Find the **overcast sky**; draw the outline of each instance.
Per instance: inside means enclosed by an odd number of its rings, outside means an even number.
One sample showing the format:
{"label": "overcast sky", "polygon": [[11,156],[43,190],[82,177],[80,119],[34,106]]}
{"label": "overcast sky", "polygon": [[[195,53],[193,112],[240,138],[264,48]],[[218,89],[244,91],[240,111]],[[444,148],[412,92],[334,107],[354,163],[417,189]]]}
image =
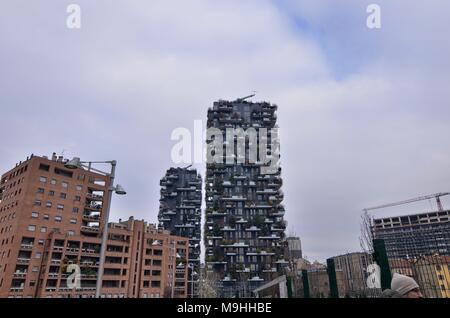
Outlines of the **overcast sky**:
{"label": "overcast sky", "polygon": [[[78,156],[85,160],[118,160],[118,180],[129,192],[127,196],[113,199],[112,219],[135,216],[155,223],[159,204],[159,180],[172,164],[170,152],[175,142],[170,139],[171,132],[179,126],[193,130],[194,120],[206,118],[207,109],[217,99],[235,99],[257,90],[255,101],[269,101],[278,105],[286,213],[289,231],[302,237],[304,253],[312,260],[359,250],[359,226],[361,210],[366,207],[450,190],[450,57],[450,1],[355,0],[267,1],[262,0],[98,1],[2,1],[0,5],[0,132],[2,139],[0,150],[0,171],[4,172],[30,154],[49,155],[54,151],[67,157]],[[372,2],[381,6],[382,29],[368,29],[366,8]],[[68,29],[66,8],[71,2],[81,5],[81,29]],[[386,213],[420,212],[435,208],[435,203],[426,201],[420,204],[402,207]],[[443,203],[450,208],[450,200],[446,198]]]}

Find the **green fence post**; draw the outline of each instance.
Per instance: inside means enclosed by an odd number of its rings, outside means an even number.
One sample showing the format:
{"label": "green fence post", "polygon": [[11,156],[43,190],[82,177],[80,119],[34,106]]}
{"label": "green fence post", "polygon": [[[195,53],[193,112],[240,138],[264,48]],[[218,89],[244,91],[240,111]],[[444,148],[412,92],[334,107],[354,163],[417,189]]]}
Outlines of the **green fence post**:
{"label": "green fence post", "polygon": [[310,298],[310,290],[308,276],[308,271],[306,270],[302,270],[302,280],[303,284],[304,298]]}
{"label": "green fence post", "polygon": [[334,259],[330,258],[331,259],[327,259],[327,271],[329,279],[330,291],[330,298],[339,298],[339,293],[338,289],[337,282],[335,267]]}
{"label": "green fence post", "polygon": [[293,298],[293,286],[292,279],[291,277],[287,277],[286,285],[287,285],[288,298]]}
{"label": "green fence post", "polygon": [[381,286],[382,290],[390,289],[391,285],[391,280],[392,278],[388,259],[384,239],[374,239],[373,242],[374,251],[373,258],[380,268],[381,273],[380,277],[381,281]]}

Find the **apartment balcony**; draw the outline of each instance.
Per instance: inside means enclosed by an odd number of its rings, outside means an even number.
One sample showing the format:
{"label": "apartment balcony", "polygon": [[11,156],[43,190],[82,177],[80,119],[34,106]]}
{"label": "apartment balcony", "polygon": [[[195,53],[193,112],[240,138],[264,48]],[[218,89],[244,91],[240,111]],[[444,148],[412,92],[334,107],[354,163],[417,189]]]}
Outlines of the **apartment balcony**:
{"label": "apartment balcony", "polygon": [[61,260],[52,259],[50,262],[50,265],[60,265],[61,264]]}
{"label": "apartment balcony", "polygon": [[222,217],[227,215],[227,213],[223,212],[214,211],[211,213],[207,213],[206,216],[209,217]]}
{"label": "apartment balcony", "polygon": [[26,270],[25,272],[18,271],[14,273],[13,274],[13,278],[18,279],[25,279],[27,275],[27,274]]}
{"label": "apartment balcony", "polygon": [[212,240],[223,239],[223,236],[220,236],[214,235],[212,236],[206,236],[207,239]]}
{"label": "apartment balcony", "polygon": [[258,232],[262,230],[260,229],[259,228],[255,226],[251,226],[250,228],[245,229],[245,231],[250,232]]}
{"label": "apartment balcony", "polygon": [[99,266],[99,261],[93,262],[95,261],[82,261],[80,264],[81,267],[95,267]]}
{"label": "apartment balcony", "polygon": [[103,196],[99,195],[96,195],[94,194],[89,193],[86,195],[86,199],[94,201],[103,201]]}
{"label": "apartment balcony", "polygon": [[75,248],[67,247],[66,250],[66,254],[78,254],[80,250],[79,248]]}
{"label": "apartment balcony", "polygon": [[230,245],[231,244],[224,244],[218,245],[221,247],[239,248],[247,248],[250,246],[247,244],[239,242],[236,242]]}
{"label": "apartment balcony", "polygon": [[46,287],[45,290],[47,292],[55,292],[57,291],[57,287],[56,286],[52,286],[50,287]]}
{"label": "apartment balcony", "polygon": [[21,244],[21,245],[20,249],[23,250],[32,250],[33,246],[33,244]]}
{"label": "apartment balcony", "polygon": [[253,278],[247,280],[250,282],[262,282],[265,280],[257,276],[254,276],[256,277],[251,277]]}
{"label": "apartment balcony", "polygon": [[258,204],[254,206],[254,208],[265,209],[270,209],[274,207],[272,205],[262,204]]}
{"label": "apartment balcony", "polygon": [[197,206],[193,205],[182,204],[182,205],[177,206],[176,209],[194,209],[198,208]]}
{"label": "apartment balcony", "polygon": [[100,220],[100,215],[93,215],[87,214],[83,214],[82,219],[87,222],[99,222]]}
{"label": "apartment balcony", "polygon": [[100,250],[90,249],[83,248],[82,250],[82,254],[84,255],[88,254],[86,255],[97,255],[101,252],[98,251]]}
{"label": "apartment balcony", "polygon": [[227,262],[223,261],[206,261],[207,264],[216,265],[227,265]]}
{"label": "apartment balcony", "polygon": [[170,211],[166,211],[162,213],[163,215],[168,216],[172,216],[177,215],[177,212],[169,210]]}
{"label": "apartment balcony", "polygon": [[226,226],[222,228],[222,231],[227,232],[232,232],[236,231],[236,228],[232,228],[228,226]]}
{"label": "apartment balcony", "polygon": [[85,206],[85,209],[91,211],[100,212],[102,209],[102,205],[98,204],[89,204]]}
{"label": "apartment balcony", "polygon": [[241,196],[233,196],[229,197],[222,197],[221,199],[224,201],[246,201],[247,199],[245,197]]}
{"label": "apartment balcony", "polygon": [[17,258],[17,264],[29,264],[30,260],[30,258]]}
{"label": "apartment balcony", "polygon": [[281,238],[281,237],[276,235],[272,235],[270,236],[262,236],[258,237],[258,239],[265,240],[280,240]]}
{"label": "apartment balcony", "polygon": [[244,269],[239,269],[235,271],[238,273],[248,273],[250,272],[250,268],[242,268]]}
{"label": "apartment balcony", "polygon": [[64,246],[60,246],[54,245],[53,247],[53,251],[59,251],[57,252],[61,251],[61,253],[64,249]]}
{"label": "apartment balcony", "polygon": [[277,269],[275,268],[270,268],[272,269],[266,269],[262,271],[265,273],[276,273],[277,271]]}
{"label": "apartment balcony", "polygon": [[249,256],[274,256],[275,254],[275,253],[263,251],[259,252],[247,252],[246,255]]}
{"label": "apartment balcony", "polygon": [[49,272],[48,274],[48,278],[56,278],[56,279],[58,278],[60,274],[57,272]]}
{"label": "apartment balcony", "polygon": [[283,210],[278,210],[277,212],[269,214],[271,215],[269,216],[276,217],[281,217],[285,215],[285,211]]}
{"label": "apartment balcony", "polygon": [[240,219],[235,222],[238,224],[243,224],[248,223],[248,220],[243,219],[243,218]]}
{"label": "apartment balcony", "polygon": [[270,188],[266,188],[266,189],[257,190],[256,193],[257,194],[274,194],[272,195],[278,194],[278,190],[275,190]]}
{"label": "apartment balcony", "polygon": [[24,290],[24,286],[14,286],[10,288],[10,292],[22,292]]}
{"label": "apartment balcony", "polygon": [[81,229],[81,233],[96,234],[98,234],[100,231],[99,227],[93,226],[82,226]]}

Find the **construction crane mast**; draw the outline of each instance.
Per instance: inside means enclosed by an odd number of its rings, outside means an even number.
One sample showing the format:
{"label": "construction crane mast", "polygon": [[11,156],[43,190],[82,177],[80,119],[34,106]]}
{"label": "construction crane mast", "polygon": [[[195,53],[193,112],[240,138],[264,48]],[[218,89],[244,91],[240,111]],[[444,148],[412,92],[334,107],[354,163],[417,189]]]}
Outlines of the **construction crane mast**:
{"label": "construction crane mast", "polygon": [[368,212],[367,211],[380,209],[390,207],[402,205],[420,201],[432,199],[436,199],[437,207],[438,205],[438,211],[441,212],[444,210],[443,207],[440,197],[450,195],[450,193],[437,193],[431,195],[423,196],[411,199],[383,205],[373,207],[369,208],[363,209],[363,211]]}

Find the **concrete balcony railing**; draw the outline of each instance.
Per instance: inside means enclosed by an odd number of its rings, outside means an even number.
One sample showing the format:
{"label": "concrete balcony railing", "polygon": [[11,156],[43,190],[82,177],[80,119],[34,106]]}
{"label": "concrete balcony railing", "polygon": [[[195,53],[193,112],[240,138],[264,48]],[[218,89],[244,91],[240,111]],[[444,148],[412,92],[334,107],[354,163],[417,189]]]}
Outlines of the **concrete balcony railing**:
{"label": "concrete balcony railing", "polygon": [[45,288],[45,291],[48,292],[55,292],[57,291],[57,287],[55,286],[49,286]]}
{"label": "concrete balcony railing", "polygon": [[100,231],[99,227],[89,226],[82,226],[81,228],[81,232],[88,233],[92,233],[90,234],[94,233],[96,234],[100,232]]}
{"label": "concrete balcony railing", "polygon": [[22,292],[24,290],[24,286],[13,286],[10,288],[10,292]]}
{"label": "concrete balcony railing", "polygon": [[99,248],[98,250],[86,248],[83,248],[82,251],[83,254],[96,255],[100,253]]}
{"label": "concrete balcony railing", "polygon": [[66,249],[66,253],[71,254],[78,254],[80,249],[79,248],[75,248],[67,247]]}
{"label": "concrete balcony railing", "polygon": [[84,221],[91,222],[99,222],[100,220],[100,215],[95,215],[83,214],[82,218]]}
{"label": "concrete balcony railing", "polygon": [[32,250],[33,246],[33,244],[22,243],[20,248],[23,250]]}
{"label": "concrete balcony railing", "polygon": [[27,272],[17,272],[13,273],[13,278],[26,278],[27,274]]}
{"label": "concrete balcony railing", "polygon": [[17,260],[17,264],[28,264],[30,260],[30,258],[18,258]]}
{"label": "concrete balcony railing", "polygon": [[99,195],[92,194],[88,193],[86,196],[87,199],[97,201],[103,201],[103,196]]}
{"label": "concrete balcony railing", "polygon": [[87,204],[85,207],[86,210],[100,212],[102,209],[102,205],[98,204]]}

